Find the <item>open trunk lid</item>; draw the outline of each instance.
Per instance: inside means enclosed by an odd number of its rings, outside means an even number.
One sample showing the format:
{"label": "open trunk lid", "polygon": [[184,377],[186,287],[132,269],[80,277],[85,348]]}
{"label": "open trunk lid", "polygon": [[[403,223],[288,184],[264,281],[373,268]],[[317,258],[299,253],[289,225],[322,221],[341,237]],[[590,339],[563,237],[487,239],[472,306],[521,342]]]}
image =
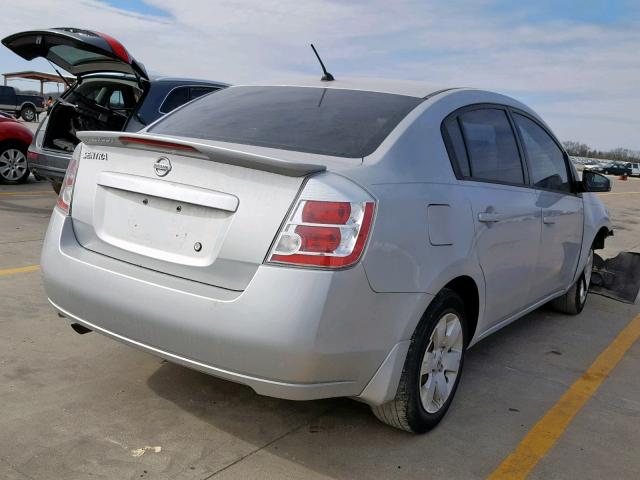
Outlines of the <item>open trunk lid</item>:
{"label": "open trunk lid", "polygon": [[63,69],[77,76],[90,73],[105,72],[116,72],[133,74],[148,81],[148,76],[143,65],[135,60],[121,43],[112,37],[103,33],[74,28],[51,28],[53,29],[34,30],[17,33],[4,38],[2,42],[5,46],[24,59],[29,60],[40,57],[44,58]]}
{"label": "open trunk lid", "polygon": [[109,132],[83,132],[78,135],[83,142],[72,208],[72,219],[77,239],[87,249],[134,264],[169,274],[232,290],[244,290],[267,254],[271,244],[297,195],[306,175],[324,170],[326,166],[286,161],[269,156],[156,135]]}

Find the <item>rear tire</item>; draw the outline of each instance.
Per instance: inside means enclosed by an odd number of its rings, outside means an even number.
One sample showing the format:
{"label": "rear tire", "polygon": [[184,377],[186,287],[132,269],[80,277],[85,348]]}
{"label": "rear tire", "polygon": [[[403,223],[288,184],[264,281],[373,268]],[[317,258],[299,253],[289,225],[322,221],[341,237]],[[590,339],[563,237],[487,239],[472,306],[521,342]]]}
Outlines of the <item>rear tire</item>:
{"label": "rear tire", "polygon": [[393,427],[415,433],[423,433],[434,428],[444,417],[454,397],[461,377],[466,343],[466,325],[463,300],[454,292],[445,288],[435,297],[413,335],[395,398],[383,405],[371,407],[374,414],[381,421]]}
{"label": "rear tire", "polygon": [[556,310],[560,312],[572,315],[576,315],[581,313],[586,303],[588,295],[588,291],[591,279],[591,273],[593,266],[593,258],[594,254],[591,248],[585,268],[578,279],[564,295],[555,299],[551,302],[551,306]]}
{"label": "rear tire", "polygon": [[35,120],[36,116],[36,111],[34,107],[32,106],[27,105],[21,109],[20,115],[23,120],[29,122],[31,122]]}

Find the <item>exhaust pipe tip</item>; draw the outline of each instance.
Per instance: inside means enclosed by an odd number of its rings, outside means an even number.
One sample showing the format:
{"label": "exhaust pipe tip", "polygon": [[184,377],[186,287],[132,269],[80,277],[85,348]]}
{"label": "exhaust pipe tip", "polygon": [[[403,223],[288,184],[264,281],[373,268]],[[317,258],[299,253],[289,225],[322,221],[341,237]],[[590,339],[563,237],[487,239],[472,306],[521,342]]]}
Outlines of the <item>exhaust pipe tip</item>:
{"label": "exhaust pipe tip", "polygon": [[92,330],[80,324],[76,323],[72,323],[70,326],[75,332],[81,335],[92,332]]}

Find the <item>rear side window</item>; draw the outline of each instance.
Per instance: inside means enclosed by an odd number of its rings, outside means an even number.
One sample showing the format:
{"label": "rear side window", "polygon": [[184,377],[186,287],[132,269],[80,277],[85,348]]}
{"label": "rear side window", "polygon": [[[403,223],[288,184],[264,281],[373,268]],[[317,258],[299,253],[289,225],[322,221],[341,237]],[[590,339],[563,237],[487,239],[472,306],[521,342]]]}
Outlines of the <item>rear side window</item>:
{"label": "rear side window", "polygon": [[449,154],[456,170],[456,174],[464,178],[467,178],[471,176],[471,171],[464,141],[457,116],[452,116],[445,120],[443,127],[443,133]]}
{"label": "rear side window", "polygon": [[524,184],[524,176],[520,156],[514,134],[505,110],[496,108],[488,108],[468,111],[459,115],[458,120],[466,148],[471,179],[513,184]]}
{"label": "rear side window", "polygon": [[160,108],[160,113],[168,113],[189,101],[189,87],[179,87],[172,90],[167,96],[162,104]]}
{"label": "rear side window", "polygon": [[328,88],[271,86],[267,87],[248,86],[228,88],[188,105],[159,121],[148,131],[156,133],[227,142],[351,158],[359,158],[371,154],[406,115],[421,102],[421,98],[377,92]]}
{"label": "rear side window", "polygon": [[215,87],[199,86],[185,86],[175,88],[169,93],[159,109],[161,113],[168,113],[182,105],[190,101],[219,89]]}
{"label": "rear side window", "polygon": [[532,120],[522,115],[514,113],[513,117],[519,131],[531,171],[531,180],[535,187],[566,192],[571,192],[571,183],[563,153],[556,143],[545,130]]}
{"label": "rear side window", "polygon": [[197,86],[195,87],[190,87],[190,100],[193,100],[207,94],[212,92],[213,91],[217,90],[216,88],[212,87],[207,87]]}

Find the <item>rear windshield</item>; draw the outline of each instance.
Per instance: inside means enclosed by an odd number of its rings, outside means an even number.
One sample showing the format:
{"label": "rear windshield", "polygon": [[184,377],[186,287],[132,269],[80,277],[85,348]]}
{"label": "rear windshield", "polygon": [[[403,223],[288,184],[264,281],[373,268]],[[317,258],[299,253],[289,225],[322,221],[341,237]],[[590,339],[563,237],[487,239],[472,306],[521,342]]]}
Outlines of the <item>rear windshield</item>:
{"label": "rear windshield", "polygon": [[354,158],[363,157],[372,153],[393,129],[422,99],[408,96],[364,91],[299,87],[232,87],[205,97],[165,117],[148,130],[153,133],[260,146],[311,153]]}

